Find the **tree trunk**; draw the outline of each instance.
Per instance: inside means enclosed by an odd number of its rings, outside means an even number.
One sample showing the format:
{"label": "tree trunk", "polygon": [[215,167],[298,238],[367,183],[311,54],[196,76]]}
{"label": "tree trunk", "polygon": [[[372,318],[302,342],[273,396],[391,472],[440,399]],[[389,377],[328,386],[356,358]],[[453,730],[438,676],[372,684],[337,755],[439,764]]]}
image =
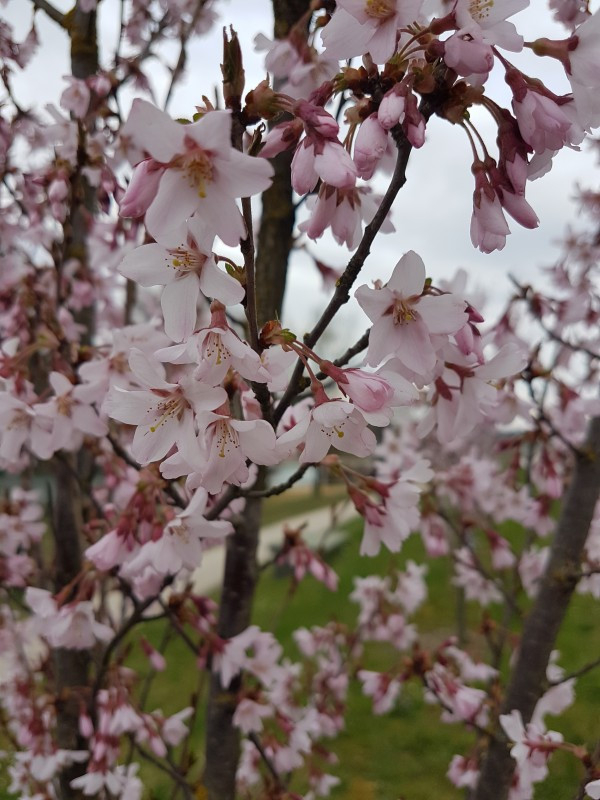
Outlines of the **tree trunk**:
{"label": "tree trunk", "polygon": [[[78,455],[63,453],[55,459],[55,506],[53,524],[55,580],[55,591],[59,592],[75,578],[82,568],[81,542],[84,498],[78,476],[86,483],[91,469],[91,462],[84,452]],[[86,742],[79,736],[78,727],[81,702],[89,706],[89,689],[90,651],[58,648],[53,651],[57,698],[57,746],[64,749],[77,750],[86,749]],[[74,258],[80,262],[83,275],[88,269],[87,239],[95,202],[95,192],[80,170],[85,164],[84,146],[80,141],[77,166],[71,182],[71,204],[68,217],[65,223],[61,263],[56,265],[58,272],[67,260]],[[98,72],[98,59],[95,12],[85,13],[76,6],[65,18],[71,42],[71,69],[74,77],[83,79]],[[70,781],[86,772],[86,764],[76,763],[59,772],[60,800],[70,800],[81,797],[81,793],[71,788]],[[94,326],[94,309],[90,307],[77,314],[77,321],[85,326],[84,343],[88,344],[92,341]],[[63,354],[68,360],[71,354],[65,349]],[[59,273],[58,280],[59,292],[61,280]]]}
{"label": "tree trunk", "polygon": [[[287,269],[292,242],[292,232],[295,218],[290,173],[291,153],[282,153],[272,162],[275,169],[272,186],[262,194],[262,213],[256,259],[256,301],[258,325],[262,326],[266,321],[280,316],[285,288]],[[262,502],[261,498],[247,498],[243,522],[236,526],[233,534],[227,541],[226,560],[218,628],[219,635],[224,638],[235,636],[250,624],[253,599],[257,581],[256,551],[258,545]],[[240,750],[240,736],[232,721],[241,678],[235,679],[229,687],[222,687],[218,673],[212,673],[206,716],[206,759],[204,779],[208,800],[235,800],[235,779]],[[275,35],[280,38],[286,35],[292,26],[309,8],[309,0],[274,0]],[[256,487],[264,486],[266,471],[261,469]]]}
{"label": "tree trunk", "polygon": [[[512,672],[501,712],[520,711],[524,723],[528,722],[543,691],[550,654],[555,647],[556,639],[578,580],[584,548],[600,491],[600,417],[591,420],[586,441],[581,452],[577,455],[574,472],[552,543],[550,559],[533,606],[525,624],[516,664]],[[515,762],[511,757],[506,739],[498,729],[496,738],[491,742],[482,769],[479,783],[472,796],[472,800],[507,800],[515,769]]]}

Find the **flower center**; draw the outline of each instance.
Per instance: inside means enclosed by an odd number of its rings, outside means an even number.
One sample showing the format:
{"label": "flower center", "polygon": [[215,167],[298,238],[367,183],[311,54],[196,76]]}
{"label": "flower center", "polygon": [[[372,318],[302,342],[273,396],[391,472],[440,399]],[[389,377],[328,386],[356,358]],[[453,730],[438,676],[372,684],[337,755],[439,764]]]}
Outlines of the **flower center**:
{"label": "flower center", "polygon": [[394,0],[366,0],[364,8],[365,13],[370,17],[377,19],[386,20],[392,17],[396,12],[396,5]]}
{"label": "flower center", "polygon": [[57,409],[59,414],[69,417],[71,416],[71,408],[73,404],[73,401],[69,393],[61,396],[57,397]]}
{"label": "flower center", "polygon": [[213,361],[215,365],[219,365],[224,362],[228,362],[231,358],[231,354],[227,347],[224,344],[221,335],[212,331],[207,337],[204,344],[203,353],[204,358],[207,360]]}
{"label": "flower center", "polygon": [[469,11],[473,19],[481,21],[488,17],[491,9],[494,5],[494,0],[471,0],[469,7]]}
{"label": "flower center", "polygon": [[407,324],[413,321],[417,318],[417,314],[408,301],[404,299],[396,299],[392,311],[394,325],[400,325]]}
{"label": "flower center", "polygon": [[218,450],[218,456],[221,458],[225,458],[231,450],[239,448],[239,441],[237,433],[228,423],[226,420],[219,420],[216,424],[215,443]]}
{"label": "flower center", "polygon": [[206,198],[206,184],[212,182],[213,178],[213,170],[211,158],[202,148],[195,147],[190,153],[177,159],[175,166],[184,172],[190,186],[196,190],[199,197]]}
{"label": "flower center", "polygon": [[175,418],[180,418],[183,412],[186,403],[183,397],[179,395],[171,395],[166,399],[157,405],[157,418],[154,425],[150,426],[150,432],[154,433],[157,429],[163,425],[169,420]]}
{"label": "flower center", "polygon": [[168,249],[169,256],[165,260],[168,267],[171,267],[178,271],[178,278],[191,272],[200,273],[207,259],[206,256],[198,252],[191,251],[182,247],[172,249]]}

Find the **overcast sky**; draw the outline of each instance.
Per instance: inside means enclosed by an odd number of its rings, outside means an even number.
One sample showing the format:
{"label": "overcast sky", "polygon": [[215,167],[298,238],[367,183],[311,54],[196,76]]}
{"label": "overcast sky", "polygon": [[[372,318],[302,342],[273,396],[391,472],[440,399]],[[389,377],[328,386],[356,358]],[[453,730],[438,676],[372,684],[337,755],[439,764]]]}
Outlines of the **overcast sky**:
{"label": "overcast sky", "polygon": [[[425,147],[411,154],[407,182],[392,210],[397,233],[379,237],[365,266],[363,282],[379,277],[386,280],[399,257],[410,248],[420,253],[433,280],[451,276],[458,266],[466,268],[476,283],[492,294],[492,307],[497,309],[510,290],[507,273],[529,280],[539,277],[539,268],[555,261],[559,252],[557,243],[569,224],[577,225],[578,207],[572,200],[577,183],[583,186],[597,185],[595,160],[584,143],[583,152],[563,151],[558,155],[551,173],[528,186],[527,197],[541,221],[538,230],[525,230],[509,219],[512,232],[503,251],[486,256],[473,248],[469,236],[473,183],[470,171],[471,151],[463,131],[435,117],[429,124]],[[177,90],[168,109],[175,116],[188,116],[203,94],[211,96],[220,80],[221,26],[233,24],[242,40],[248,90],[264,77],[263,56],[253,51],[252,38],[259,31],[272,36],[272,18],[269,0],[224,0],[216,5],[221,18],[207,36],[190,46],[185,78]],[[64,86],[61,76],[69,74],[67,36],[41,13],[37,13],[41,47],[28,69],[14,80],[16,93],[24,106],[56,102]],[[302,253],[296,255],[291,272],[289,296],[295,299],[285,307],[284,322],[301,333],[307,328],[306,309],[317,314],[324,301],[319,295],[320,281]],[[565,29],[553,23],[544,0],[531,0],[531,6],[513,19],[527,40],[543,36],[564,39]],[[514,62],[528,73],[542,77],[556,93],[566,92],[569,87],[559,64],[548,59],[539,59],[527,52],[514,57]],[[105,0],[100,5],[100,50],[105,63],[111,58],[118,36],[118,2]],[[1,13],[24,35],[32,18],[29,0],[11,0]],[[336,267],[345,266],[349,252],[326,237],[310,247],[322,260]],[[336,329],[350,340],[363,331],[368,320],[356,309],[347,309]],[[488,83],[488,94],[508,106],[509,93],[500,74]],[[493,153],[496,132],[488,115],[477,115],[478,127]],[[153,67],[157,84],[164,97],[165,73],[157,62]],[[165,51],[165,60],[174,63],[178,49],[174,46]],[[73,3],[56,1],[56,6],[66,11]]]}

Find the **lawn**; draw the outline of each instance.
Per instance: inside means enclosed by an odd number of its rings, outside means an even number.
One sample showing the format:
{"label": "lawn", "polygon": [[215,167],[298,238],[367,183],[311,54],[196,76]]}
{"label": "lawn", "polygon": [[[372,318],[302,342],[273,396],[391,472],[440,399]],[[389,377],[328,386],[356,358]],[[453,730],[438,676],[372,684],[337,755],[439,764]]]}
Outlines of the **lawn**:
{"label": "lawn", "polygon": [[[467,752],[473,737],[460,726],[439,724],[439,710],[424,703],[419,685],[405,685],[395,710],[387,716],[373,716],[370,702],[355,684],[350,690],[346,729],[331,745],[340,762],[330,770],[343,780],[332,793],[333,800],[462,800],[464,793],[453,788],[444,776],[453,753]],[[334,594],[309,577],[292,593],[288,574],[271,566],[263,572],[254,608],[254,623],[274,632],[291,658],[299,657],[291,635],[298,626],[322,625],[331,619],[350,623],[356,615],[356,606],[346,599],[356,577],[401,568],[407,559],[422,560],[423,550],[419,537],[412,535],[398,556],[383,552],[375,559],[362,558],[358,553],[362,525],[357,520],[346,525],[347,538],[329,554],[329,561],[340,577],[339,592]],[[600,654],[600,611],[597,603],[586,597],[575,597],[559,638],[560,664],[570,673]],[[166,714],[179,710],[193,692],[202,691],[203,679],[192,654],[179,637],[171,638],[167,652],[170,669],[154,678],[151,708],[162,708]],[[456,630],[455,589],[449,588],[450,574],[446,561],[431,561],[428,575],[429,599],[414,617],[426,646],[434,646]],[[578,680],[576,704],[555,723],[566,739],[593,747],[598,737],[598,713],[600,693],[600,675],[594,670]],[[566,800],[572,797],[581,775],[575,759],[559,752],[550,763],[551,776],[538,790],[536,800]],[[330,497],[305,494],[291,499],[270,498],[263,522],[267,523],[330,502]],[[147,663],[137,644],[141,632],[157,646],[165,634],[164,622],[151,622],[137,628],[129,641],[132,646],[126,661],[143,672]],[[171,796],[167,778],[154,767],[143,764],[142,773],[148,799],[165,800]],[[202,715],[194,727],[193,748],[198,754],[197,775],[201,772]],[[370,656],[376,666],[394,654],[380,645]],[[478,633],[472,634],[468,647],[475,656],[486,646]],[[479,610],[468,603],[467,614],[471,630],[477,630]]]}

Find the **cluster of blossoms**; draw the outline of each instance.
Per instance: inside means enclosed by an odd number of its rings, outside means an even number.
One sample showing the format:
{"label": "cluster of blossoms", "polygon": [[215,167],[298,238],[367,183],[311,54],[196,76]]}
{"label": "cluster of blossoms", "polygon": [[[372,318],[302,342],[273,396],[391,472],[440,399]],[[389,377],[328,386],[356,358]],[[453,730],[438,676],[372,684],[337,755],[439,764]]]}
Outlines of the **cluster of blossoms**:
{"label": "cluster of blossoms", "polygon": [[[225,36],[224,110],[203,99],[190,120],[176,120],[148,100],[135,98],[126,122],[118,128],[120,90],[131,82],[140,93],[152,85],[144,64],[158,41],[179,40],[184,64],[186,38],[202,31],[214,20],[213,2],[131,0],[124,14],[114,67],[67,78],[58,107],[48,106],[45,126],[11,94],[11,72],[25,67],[37,47],[35,19],[28,37],[16,43],[8,25],[0,24],[6,98],[0,117],[2,273],[0,277],[0,468],[24,481],[0,499],[0,670],[2,722],[15,746],[9,790],[23,798],[56,800],[61,783],[87,796],[139,800],[144,789],[136,757],[157,761],[185,792],[201,791],[188,750],[197,707],[185,704],[170,715],[145,707],[154,674],[167,668],[167,645],[136,636],[136,626],[164,619],[193,655],[195,669],[208,670],[232,699],[231,723],[244,739],[236,781],[247,796],[281,797],[279,777],[300,770],[306,775],[305,800],[326,796],[338,783],[333,752],[322,745],[344,729],[350,683],[356,679],[378,715],[394,710],[404,684],[414,678],[447,723],[462,723],[478,737],[471,754],[454,757],[448,775],[459,788],[477,785],[485,739],[498,718],[517,766],[510,799],[530,800],[554,749],[571,749],[589,769],[588,795],[600,796],[590,759],[544,726],[544,715],[561,713],[573,700],[573,682],[553,663],[532,719],[525,723],[517,710],[500,715],[501,659],[515,642],[508,624],[536,594],[547,562],[556,501],[570,476],[568,455],[580,452],[587,420],[600,412],[593,389],[599,352],[597,240],[571,243],[576,257],[551,271],[553,296],[520,284],[499,324],[488,329],[463,276],[434,285],[419,254],[409,250],[373,284],[354,286],[375,234],[395,231],[390,213],[412,149],[425,148],[428,123],[434,115],[462,128],[472,148],[475,185],[471,239],[484,253],[503,248],[509,230],[504,213],[531,229],[538,221],[525,196],[528,183],[544,174],[562,147],[576,148],[600,121],[600,12],[590,15],[580,2],[554,3],[558,18],[570,26],[568,39],[525,42],[510,18],[529,4],[524,0],[501,4],[446,0],[434,11],[421,0],[340,0],[313,4],[282,41],[257,40],[278,91],[264,81],[242,99],[244,80],[237,38]],[[351,599],[359,605],[358,620],[295,631],[302,663],[289,662],[274,635],[246,622],[229,628],[194,585],[206,551],[238,536],[252,518],[251,502],[292,485],[312,466],[333,475],[364,522],[360,554],[398,553],[417,530],[429,557],[450,559],[453,587],[482,610],[481,630],[492,660],[482,664],[453,638],[428,648],[414,619],[427,596],[427,567],[410,559],[388,576],[356,578]],[[284,326],[273,303],[260,326],[251,198],[276,187],[284,152],[290,164],[287,194],[296,193],[300,233],[317,240],[329,229],[337,243],[355,251],[319,323],[301,339]],[[369,321],[369,334],[333,362],[317,342],[351,292]],[[295,530],[288,530],[273,562],[291,569],[297,585],[309,575],[335,592],[338,576]],[[525,48],[562,64],[572,92],[560,96],[508,60]],[[596,513],[582,559],[579,591],[599,598],[600,522]],[[498,129],[494,158],[470,116],[474,107],[489,113]],[[512,98],[510,110],[491,97],[493,71],[503,74]],[[57,14],[65,31],[81,13],[92,26],[97,2],[79,0],[73,19]],[[390,668],[370,669],[370,647],[391,644]],[[136,641],[148,670],[144,682],[128,662]],[[379,195],[368,182],[393,169],[387,193]],[[292,478],[277,485],[276,468],[292,461]],[[49,538],[57,543],[53,565],[44,552]],[[242,567],[251,568],[256,554],[244,552]],[[35,482],[47,484],[48,510]],[[30,172],[20,166],[24,152],[32,158]]]}

